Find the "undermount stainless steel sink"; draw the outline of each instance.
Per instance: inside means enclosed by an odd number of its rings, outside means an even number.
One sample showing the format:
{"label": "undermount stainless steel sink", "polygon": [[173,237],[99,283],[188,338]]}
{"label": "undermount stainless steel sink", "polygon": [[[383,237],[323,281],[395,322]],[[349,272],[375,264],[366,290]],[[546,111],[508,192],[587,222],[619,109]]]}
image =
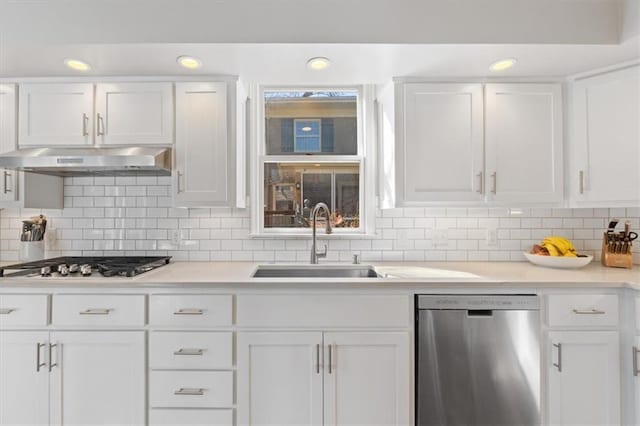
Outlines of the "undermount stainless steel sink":
{"label": "undermount stainless steel sink", "polygon": [[252,277],[257,278],[378,278],[379,275],[372,266],[362,265],[260,265],[253,274]]}

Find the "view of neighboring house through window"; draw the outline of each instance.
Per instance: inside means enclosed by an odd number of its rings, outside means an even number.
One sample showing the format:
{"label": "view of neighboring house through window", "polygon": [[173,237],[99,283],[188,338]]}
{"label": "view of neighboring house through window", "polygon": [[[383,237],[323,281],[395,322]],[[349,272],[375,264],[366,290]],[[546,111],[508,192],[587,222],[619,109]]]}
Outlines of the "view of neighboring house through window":
{"label": "view of neighboring house through window", "polygon": [[311,226],[310,212],[317,203],[322,202],[328,205],[332,213],[330,219],[334,227],[359,230],[361,226],[361,159],[359,149],[359,91],[355,89],[325,90],[321,91],[303,90],[278,90],[264,90],[265,137],[264,142],[264,153],[261,157],[263,176],[263,197],[264,213],[261,226],[265,230],[307,228]]}

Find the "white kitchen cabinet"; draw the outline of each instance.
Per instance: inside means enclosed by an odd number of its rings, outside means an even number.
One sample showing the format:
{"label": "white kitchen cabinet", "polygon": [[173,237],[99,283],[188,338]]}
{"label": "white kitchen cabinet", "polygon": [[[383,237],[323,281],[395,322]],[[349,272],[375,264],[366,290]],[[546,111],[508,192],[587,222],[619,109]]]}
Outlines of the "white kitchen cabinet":
{"label": "white kitchen cabinet", "polygon": [[112,332],[100,331],[62,331],[50,333],[50,341],[53,346],[51,350],[51,424],[58,425],[144,425],[146,416],[145,391],[145,333],[141,331]]}
{"label": "white kitchen cabinet", "polygon": [[482,201],[483,197],[484,164],[483,151],[484,114],[483,109],[483,89],[481,84],[428,84],[408,83],[397,86],[396,96],[401,100],[398,105],[400,120],[397,124],[396,143],[396,157],[399,162],[396,166],[397,198],[402,205],[409,205],[422,202],[443,201],[449,202],[468,201]]}
{"label": "white kitchen cabinet", "polygon": [[[10,152],[16,149],[17,135],[17,105],[16,86],[9,84],[0,84],[0,153]],[[0,169],[0,204],[4,203],[17,201],[18,197],[18,172],[12,170]]]}
{"label": "white kitchen cabinet", "polygon": [[175,205],[183,207],[212,206],[228,204],[231,196],[230,183],[234,154],[227,130],[227,83],[204,82],[200,83],[176,83],[176,140]]}
{"label": "white kitchen cabinet", "polygon": [[0,425],[4,426],[23,425],[49,425],[49,373],[47,365],[48,332],[16,331],[2,331],[0,335]]}
{"label": "white kitchen cabinet", "polygon": [[572,132],[570,140],[571,145],[570,188],[571,201],[573,206],[600,206],[604,207],[638,205],[640,201],[640,127],[637,122],[640,115],[640,63],[625,68],[604,73],[580,79],[572,83],[572,99],[571,110]]}
{"label": "white kitchen cabinet", "polygon": [[173,124],[174,110],[172,83],[164,82],[155,83],[151,82],[129,83],[100,83],[96,85],[96,124],[95,128],[96,144],[101,145],[165,145],[173,143],[174,128]]}
{"label": "white kitchen cabinet", "polygon": [[84,145],[92,144],[94,86],[90,83],[46,84],[31,83],[19,85],[19,136],[18,143],[20,147],[35,146],[61,146]]}
{"label": "white kitchen cabinet", "polygon": [[375,332],[326,332],[324,336],[325,355],[324,384],[324,424],[337,426],[358,425],[409,425],[410,402],[409,365],[410,359],[408,351],[409,345],[407,333]]}
{"label": "white kitchen cabinet", "polygon": [[315,425],[319,426],[323,424],[322,391],[323,386],[322,351],[322,332],[240,332],[238,338],[238,424],[243,426],[272,425]]}
{"label": "white kitchen cabinet", "polygon": [[486,84],[485,89],[485,111],[486,189],[488,200],[503,203],[551,203],[563,201],[563,128],[562,95],[560,84]]}
{"label": "white kitchen cabinet", "polygon": [[410,421],[410,364],[408,334],[400,332],[260,332],[238,333],[238,419],[240,425],[387,425],[408,425]]}
{"label": "white kitchen cabinet", "polygon": [[589,331],[553,331],[549,333],[548,350],[548,391],[546,397],[549,410],[548,423],[552,425],[619,425],[621,420],[619,336],[617,332]]}

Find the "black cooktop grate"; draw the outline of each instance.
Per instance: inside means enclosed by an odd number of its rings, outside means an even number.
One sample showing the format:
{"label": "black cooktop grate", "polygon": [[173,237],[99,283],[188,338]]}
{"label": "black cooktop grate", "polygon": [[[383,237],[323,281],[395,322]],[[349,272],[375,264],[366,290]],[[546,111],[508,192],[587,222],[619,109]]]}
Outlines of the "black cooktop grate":
{"label": "black cooktop grate", "polygon": [[[44,267],[50,267],[52,272],[56,272],[59,265],[63,264],[70,265],[75,264],[80,265],[87,264],[91,265],[93,272],[98,272],[106,277],[119,276],[132,277],[167,264],[170,262],[171,256],[160,256],[156,257],[150,256],[141,257],[137,256],[124,257],[116,256],[92,257],[84,257],[65,256],[0,267],[0,277],[5,276],[19,276],[37,273]],[[4,273],[9,271],[17,271],[8,275]]]}

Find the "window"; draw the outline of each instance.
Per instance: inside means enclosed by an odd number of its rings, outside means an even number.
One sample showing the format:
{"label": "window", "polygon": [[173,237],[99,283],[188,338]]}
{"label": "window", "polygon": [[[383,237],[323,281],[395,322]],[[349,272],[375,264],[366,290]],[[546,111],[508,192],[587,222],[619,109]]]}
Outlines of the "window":
{"label": "window", "polygon": [[[261,93],[264,129],[259,136],[258,155],[262,213],[256,218],[260,233],[307,233],[311,225],[311,212],[316,203],[323,202],[329,206],[331,213],[330,220],[337,233],[363,231],[361,213],[364,199],[362,168],[363,164],[361,109],[361,91],[357,89],[334,89],[312,90],[288,89],[264,89]],[[319,218],[320,223],[328,218]]]}

